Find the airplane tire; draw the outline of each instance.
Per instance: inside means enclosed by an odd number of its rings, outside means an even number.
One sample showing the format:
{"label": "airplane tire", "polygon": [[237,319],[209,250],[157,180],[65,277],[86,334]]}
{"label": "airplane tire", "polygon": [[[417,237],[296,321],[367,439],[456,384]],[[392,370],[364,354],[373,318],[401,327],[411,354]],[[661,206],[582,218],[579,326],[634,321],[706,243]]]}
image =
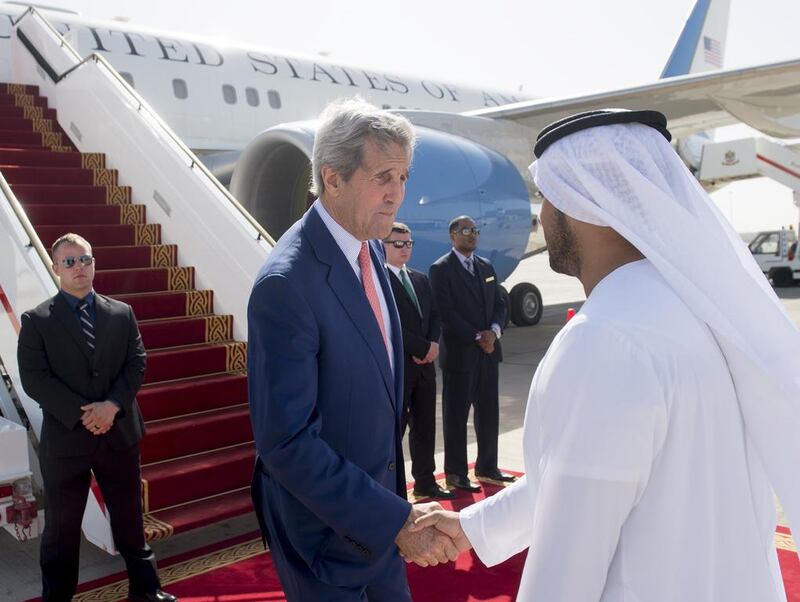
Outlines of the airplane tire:
{"label": "airplane tire", "polygon": [[501,326],[502,330],[506,329],[510,320],[511,312],[511,299],[509,294],[505,287],[501,285],[500,292],[502,297],[506,308],[506,316],[504,322]]}
{"label": "airplane tire", "polygon": [[518,326],[528,326],[536,324],[540,321],[543,309],[541,294],[536,286],[530,283],[519,283],[513,287],[510,293],[511,320]]}
{"label": "airplane tire", "polygon": [[788,287],[794,285],[794,281],[793,274],[790,268],[779,268],[774,270],[770,273],[770,277],[775,287]]}

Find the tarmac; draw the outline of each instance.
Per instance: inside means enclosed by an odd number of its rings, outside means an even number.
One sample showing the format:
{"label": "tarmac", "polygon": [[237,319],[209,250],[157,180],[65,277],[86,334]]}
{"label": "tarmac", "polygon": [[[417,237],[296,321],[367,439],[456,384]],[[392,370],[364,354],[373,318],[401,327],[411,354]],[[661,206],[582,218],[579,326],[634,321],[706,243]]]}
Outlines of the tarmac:
{"label": "tarmac", "polygon": [[[502,469],[523,471],[522,428],[530,381],[537,366],[557,332],[562,328],[569,308],[579,309],[586,296],[576,279],[553,273],[549,268],[547,254],[542,254],[523,261],[505,284],[509,289],[518,282],[532,282],[538,286],[543,296],[544,311],[540,324],[530,327],[509,326],[502,339],[505,360],[500,367],[500,422],[499,465]],[[0,601],[17,602],[41,595],[38,561],[38,538],[22,543],[16,541],[7,533],[0,531]],[[254,514],[250,514],[151,544],[157,557],[161,559],[258,529]],[[81,548],[80,583],[125,570],[121,558],[111,556],[84,540]],[[800,287],[775,289],[793,321],[800,326]],[[441,424],[441,396],[438,397],[436,464],[438,472],[443,468],[443,446]],[[474,462],[476,451],[474,431],[471,420],[468,426],[468,457]],[[410,461],[405,464],[407,476],[410,480]],[[407,444],[405,458],[409,458]]]}

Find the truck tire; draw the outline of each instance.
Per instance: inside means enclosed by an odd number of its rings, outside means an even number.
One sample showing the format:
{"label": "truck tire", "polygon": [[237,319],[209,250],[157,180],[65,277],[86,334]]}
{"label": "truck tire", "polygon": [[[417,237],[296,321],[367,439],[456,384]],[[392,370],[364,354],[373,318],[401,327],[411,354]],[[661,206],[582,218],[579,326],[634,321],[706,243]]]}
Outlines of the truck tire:
{"label": "truck tire", "polygon": [[791,269],[787,267],[788,268],[776,268],[770,271],[770,278],[775,287],[788,287],[794,285],[794,277]]}
{"label": "truck tire", "polygon": [[518,326],[528,326],[536,324],[540,321],[543,309],[541,295],[537,287],[530,283],[519,283],[512,288],[510,295],[511,320]]}

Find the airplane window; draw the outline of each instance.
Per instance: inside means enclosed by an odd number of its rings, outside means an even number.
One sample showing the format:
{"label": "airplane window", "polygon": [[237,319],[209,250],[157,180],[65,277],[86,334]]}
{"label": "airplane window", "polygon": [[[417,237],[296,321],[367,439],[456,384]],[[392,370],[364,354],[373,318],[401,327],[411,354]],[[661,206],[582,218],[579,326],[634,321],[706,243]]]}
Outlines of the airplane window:
{"label": "airplane window", "polygon": [[270,106],[275,109],[281,109],[281,100],[279,92],[275,90],[268,90],[268,98]]}
{"label": "airplane window", "polygon": [[227,104],[235,104],[237,101],[237,96],[235,88],[232,85],[226,84],[222,86],[223,96],[224,99]]}
{"label": "airplane window", "polygon": [[134,82],[133,76],[130,73],[126,72],[120,72],[120,76],[132,87],[135,87]]}
{"label": "airplane window", "polygon": [[173,90],[175,97],[179,99],[186,99],[188,96],[188,88],[185,80],[176,78],[172,80]]}
{"label": "airplane window", "polygon": [[249,87],[245,89],[247,104],[254,107],[259,106],[260,102],[258,91],[256,89]]}

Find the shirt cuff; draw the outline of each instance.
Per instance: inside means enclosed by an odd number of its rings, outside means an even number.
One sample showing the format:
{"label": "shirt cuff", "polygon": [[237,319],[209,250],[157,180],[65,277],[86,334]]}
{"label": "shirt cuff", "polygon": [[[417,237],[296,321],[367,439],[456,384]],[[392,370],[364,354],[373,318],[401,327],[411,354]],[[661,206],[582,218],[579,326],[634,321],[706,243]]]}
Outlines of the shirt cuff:
{"label": "shirt cuff", "polygon": [[499,324],[495,323],[493,323],[490,328],[495,333],[496,337],[499,341],[502,335],[502,330]]}

